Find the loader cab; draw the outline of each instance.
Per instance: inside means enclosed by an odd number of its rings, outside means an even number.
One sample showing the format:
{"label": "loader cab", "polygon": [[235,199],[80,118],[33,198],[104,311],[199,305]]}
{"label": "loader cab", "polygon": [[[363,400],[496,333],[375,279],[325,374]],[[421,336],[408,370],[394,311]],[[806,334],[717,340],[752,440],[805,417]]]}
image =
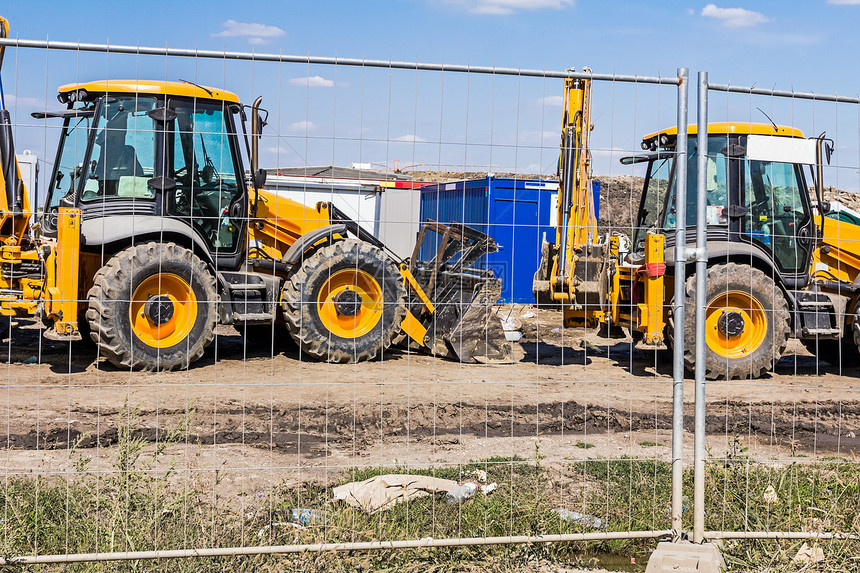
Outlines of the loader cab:
{"label": "loader cab", "polygon": [[[744,252],[769,264],[790,288],[800,288],[807,283],[815,232],[815,227],[806,176],[802,164],[780,161],[772,156],[767,160],[746,153],[751,143],[760,144],[762,136],[803,139],[800,130],[761,124],[709,124],[706,182],[708,196],[707,217],[709,244],[715,245],[710,250],[728,255]],[[675,205],[675,145],[677,131],[673,129],[643,137],[643,147],[652,153],[625,159],[625,163],[648,162],[642,197],[633,236],[633,253],[643,250],[647,232],[665,233],[667,247],[673,246],[676,222]],[[687,237],[692,240],[697,217],[696,200],[698,150],[695,126],[691,126],[688,141],[687,159],[688,180],[686,214]],[[742,248],[728,246],[737,243],[749,246]]]}
{"label": "loader cab", "polygon": [[176,232],[185,236],[222,268],[237,268],[244,259],[243,238],[249,207],[236,128],[241,109],[235,94],[174,81],[141,83],[110,81],[63,86],[57,99],[69,105],[67,111],[41,115],[63,119],[63,126],[43,216],[45,233],[55,233],[58,207],[76,207],[82,210],[82,234],[87,248],[158,234]]}

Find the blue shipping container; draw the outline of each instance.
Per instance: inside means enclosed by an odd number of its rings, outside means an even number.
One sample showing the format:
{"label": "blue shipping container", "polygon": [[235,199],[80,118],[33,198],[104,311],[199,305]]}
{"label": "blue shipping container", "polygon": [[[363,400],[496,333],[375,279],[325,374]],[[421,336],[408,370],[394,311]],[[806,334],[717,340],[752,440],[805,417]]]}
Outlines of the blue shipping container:
{"label": "blue shipping container", "polygon": [[[496,277],[502,278],[502,294],[500,302],[529,304],[534,302],[532,291],[533,276],[540,263],[541,237],[545,233],[549,242],[555,242],[555,224],[558,184],[554,181],[511,179],[489,177],[483,179],[428,185],[421,188],[420,218],[422,222],[431,219],[443,223],[457,221],[491,236],[500,247],[500,251],[483,257],[482,266],[493,270]],[[426,239],[420,254],[421,260],[428,260],[435,254],[436,244]]]}

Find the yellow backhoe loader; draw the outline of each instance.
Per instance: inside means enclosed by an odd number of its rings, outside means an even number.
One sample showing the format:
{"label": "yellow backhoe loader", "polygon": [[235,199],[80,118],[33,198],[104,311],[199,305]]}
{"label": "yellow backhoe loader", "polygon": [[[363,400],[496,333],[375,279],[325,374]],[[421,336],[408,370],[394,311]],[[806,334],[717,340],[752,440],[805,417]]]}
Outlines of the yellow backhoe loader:
{"label": "yellow backhoe loader", "polygon": [[[490,237],[461,225],[430,222],[420,236],[441,235],[447,240],[432,261],[400,260],[376,239],[329,202],[309,207],[264,190],[266,171],[258,168],[257,146],[264,123],[259,97],[252,106],[243,106],[235,93],[185,82],[109,80],[60,86],[58,99],[65,109],[32,114],[36,118],[62,121],[62,131],[42,215],[36,223],[15,157],[10,113],[0,105],[0,314],[40,318],[46,325],[45,336],[59,340],[92,339],[106,358],[120,367],[163,370],[186,366],[201,357],[214,338],[216,324],[232,324],[245,334],[273,333],[273,323],[284,323],[306,357],[334,362],[372,360],[399,339],[432,353],[466,361],[508,361],[512,351],[492,307],[500,294],[499,280],[473,266],[482,255],[498,249]],[[8,22],[0,17],[0,36],[8,37]],[[242,158],[247,157],[251,166],[247,177]],[[250,114],[250,141],[244,129]]]}
{"label": "yellow backhoe loader", "polygon": [[[775,125],[737,122],[708,124],[708,150],[697,150],[696,125],[688,127],[687,237],[695,237],[697,154],[707,153],[707,246],[706,375],[710,378],[757,378],[772,369],[792,337],[800,339],[815,354],[832,363],[857,357],[860,337],[860,226],[823,216],[830,207],[822,199],[823,166],[832,152],[832,142],[824,135],[806,140],[799,129]],[[606,336],[620,336],[625,328],[641,346],[656,349],[672,344],[671,309],[675,280],[686,281],[686,364],[694,369],[695,267],[689,264],[684,277],[675,276],[675,175],[677,128],[668,128],[642,138],[643,155],[623,158],[622,164],[644,163],[648,166],[632,236],[599,236],[592,202],[589,146],[591,81],[570,79],[565,82],[564,115],[559,176],[558,228],[554,244],[544,240],[542,261],[533,281],[536,299],[553,301],[563,308],[565,327],[598,327]],[[814,188],[818,204],[813,206],[808,189]]]}

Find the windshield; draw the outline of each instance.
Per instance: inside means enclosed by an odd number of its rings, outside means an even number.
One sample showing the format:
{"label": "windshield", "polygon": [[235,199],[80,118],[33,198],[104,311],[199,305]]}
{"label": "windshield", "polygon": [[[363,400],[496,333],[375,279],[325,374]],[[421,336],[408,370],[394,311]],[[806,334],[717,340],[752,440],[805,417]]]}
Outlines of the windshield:
{"label": "windshield", "polygon": [[84,117],[74,117],[66,119],[59,144],[59,153],[54,176],[48,191],[47,208],[58,207],[60,203],[61,198],[74,193],[79,178],[84,166],[88,135],[91,125],[91,115]]}
{"label": "windshield", "polygon": [[[728,147],[728,139],[726,135],[717,135],[708,137],[708,146],[706,164],[707,220],[708,226],[717,225],[728,226],[728,158],[726,154]],[[697,219],[697,172],[698,152],[697,139],[691,137],[688,141],[687,188],[686,201],[686,223],[688,227],[695,226]],[[676,212],[673,185],[667,204],[667,212],[664,225],[664,229],[674,229],[676,222]]]}
{"label": "windshield", "polygon": [[155,154],[155,121],[146,113],[156,107],[156,97],[128,96],[107,98],[101,106],[87,178],[81,198],[84,202],[117,198],[153,198],[155,193],[148,185],[148,180],[154,176]]}
{"label": "windshield", "polygon": [[633,232],[633,240],[634,250],[642,250],[644,246],[646,235],[657,227],[668,190],[670,177],[675,158],[669,157],[654,159],[649,163],[639,216]]}

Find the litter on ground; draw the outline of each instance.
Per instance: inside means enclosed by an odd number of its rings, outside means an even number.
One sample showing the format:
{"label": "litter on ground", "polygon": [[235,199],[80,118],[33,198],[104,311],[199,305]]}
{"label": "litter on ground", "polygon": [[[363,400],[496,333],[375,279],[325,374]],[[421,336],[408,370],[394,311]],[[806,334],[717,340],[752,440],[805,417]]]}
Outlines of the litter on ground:
{"label": "litter on ground", "polygon": [[456,481],[427,476],[415,475],[387,474],[370,478],[360,482],[352,482],[333,488],[334,500],[345,502],[352,507],[358,507],[369,512],[375,512],[408,500],[437,493],[446,493],[459,486]]}

